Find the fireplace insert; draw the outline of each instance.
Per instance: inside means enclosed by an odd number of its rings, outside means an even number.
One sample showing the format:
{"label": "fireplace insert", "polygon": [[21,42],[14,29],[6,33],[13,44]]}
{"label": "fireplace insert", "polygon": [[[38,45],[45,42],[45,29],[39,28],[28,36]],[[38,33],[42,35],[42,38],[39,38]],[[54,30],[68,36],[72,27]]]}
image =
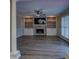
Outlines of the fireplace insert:
{"label": "fireplace insert", "polygon": [[39,34],[43,34],[44,33],[44,29],[36,29],[36,33]]}

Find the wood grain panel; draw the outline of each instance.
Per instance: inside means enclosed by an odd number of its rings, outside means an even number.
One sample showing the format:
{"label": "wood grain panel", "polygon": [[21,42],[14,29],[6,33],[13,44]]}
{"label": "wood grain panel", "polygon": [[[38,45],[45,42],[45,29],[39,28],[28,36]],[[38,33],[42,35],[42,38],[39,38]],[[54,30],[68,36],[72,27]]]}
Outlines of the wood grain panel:
{"label": "wood grain panel", "polygon": [[56,28],[56,21],[54,22],[47,22],[47,27],[50,28]]}
{"label": "wood grain panel", "polygon": [[56,28],[56,17],[47,17],[47,27],[50,28]]}
{"label": "wood grain panel", "polygon": [[25,28],[33,28],[33,18],[25,18]]}
{"label": "wood grain panel", "polygon": [[33,22],[25,22],[25,28],[33,28]]}
{"label": "wood grain panel", "polygon": [[25,36],[18,38],[18,39],[17,43],[18,41],[18,48],[21,52],[22,58],[20,59],[63,59],[65,56],[65,54],[68,49],[68,43],[67,43],[61,39],[55,36]]}

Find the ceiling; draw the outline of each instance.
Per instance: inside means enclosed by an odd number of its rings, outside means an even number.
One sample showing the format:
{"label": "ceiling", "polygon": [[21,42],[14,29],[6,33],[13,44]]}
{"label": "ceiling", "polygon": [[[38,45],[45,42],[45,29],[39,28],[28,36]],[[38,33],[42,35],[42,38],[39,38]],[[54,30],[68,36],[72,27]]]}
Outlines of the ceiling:
{"label": "ceiling", "polygon": [[66,9],[68,8],[69,4],[69,0],[17,0],[16,2],[16,6],[17,14],[19,15],[28,16],[26,15],[31,16],[34,14],[34,10],[38,9],[42,9],[45,14],[51,16],[51,15],[54,16],[60,13]]}

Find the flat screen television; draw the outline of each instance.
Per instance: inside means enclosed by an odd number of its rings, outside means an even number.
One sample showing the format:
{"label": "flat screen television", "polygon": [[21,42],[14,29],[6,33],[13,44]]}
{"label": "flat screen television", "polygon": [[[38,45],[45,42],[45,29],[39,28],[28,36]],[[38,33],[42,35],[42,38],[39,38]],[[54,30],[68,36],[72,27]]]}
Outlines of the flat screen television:
{"label": "flat screen television", "polygon": [[34,24],[46,24],[46,18],[34,18]]}

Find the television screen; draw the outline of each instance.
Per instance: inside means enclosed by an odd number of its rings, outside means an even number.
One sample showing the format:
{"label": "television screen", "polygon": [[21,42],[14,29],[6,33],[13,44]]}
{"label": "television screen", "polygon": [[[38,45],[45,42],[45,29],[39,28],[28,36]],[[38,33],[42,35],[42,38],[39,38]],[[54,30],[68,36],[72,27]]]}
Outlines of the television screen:
{"label": "television screen", "polygon": [[34,24],[45,24],[46,22],[46,18],[34,18]]}

